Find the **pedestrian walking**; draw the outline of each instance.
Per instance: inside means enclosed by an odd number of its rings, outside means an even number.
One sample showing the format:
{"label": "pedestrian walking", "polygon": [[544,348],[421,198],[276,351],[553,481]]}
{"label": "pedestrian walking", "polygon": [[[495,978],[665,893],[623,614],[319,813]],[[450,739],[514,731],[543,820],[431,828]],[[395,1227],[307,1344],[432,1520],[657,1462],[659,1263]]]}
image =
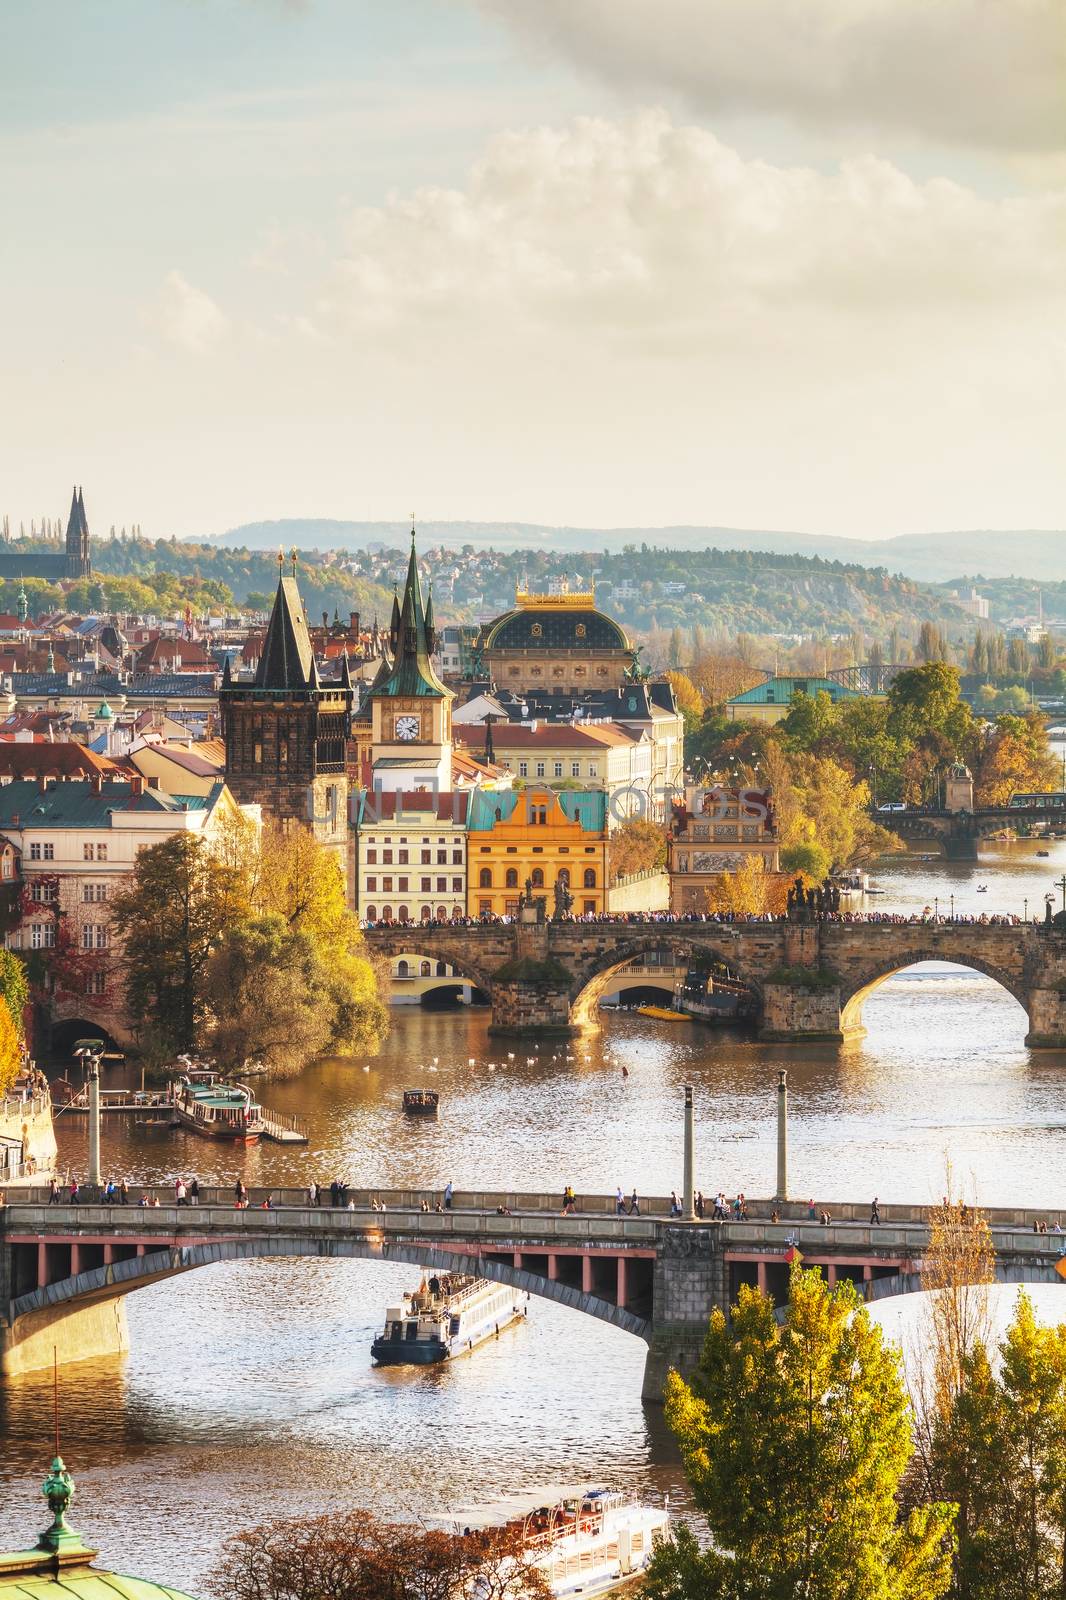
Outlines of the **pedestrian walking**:
{"label": "pedestrian walking", "polygon": [[881,1219],[880,1217],[878,1197],[875,1196],[871,1204],[870,1225],[880,1225]]}
{"label": "pedestrian walking", "polygon": [[808,1204],[808,1220],[813,1223],[819,1219],[813,1198],[810,1198]]}
{"label": "pedestrian walking", "polygon": [[119,1188],[119,1203],[124,1206],[128,1205],[129,1201],[129,1190],[127,1181],[123,1178],[120,1183]]}
{"label": "pedestrian walking", "polygon": [[695,1203],[695,1209],[698,1219],[703,1220],[705,1213],[705,1200],[702,1191],[697,1191]]}
{"label": "pedestrian walking", "polygon": [[640,1215],[639,1201],[636,1187],[634,1187],[630,1199],[628,1211],[628,1215]]}
{"label": "pedestrian walking", "polygon": [[676,1192],[672,1190],[671,1195],[670,1215],[675,1218],[680,1217],[682,1213],[682,1209],[680,1200]]}
{"label": "pedestrian walking", "polygon": [[626,1210],[626,1204],[622,1189],[619,1185],[616,1190],[616,1210],[618,1215],[624,1215]]}
{"label": "pedestrian walking", "polygon": [[307,1193],[308,1204],[313,1207],[317,1207],[319,1203],[319,1198],[320,1194],[319,1187],[313,1179],[308,1186]]}
{"label": "pedestrian walking", "polygon": [[452,1209],[453,1193],[453,1183],[449,1180],[444,1189],[443,1200],[444,1209],[448,1211]]}
{"label": "pedestrian walking", "polygon": [[49,1179],[49,1205],[55,1205],[60,1203],[60,1198],[59,1187],[56,1179],[54,1176]]}
{"label": "pedestrian walking", "polygon": [[190,1205],[195,1206],[199,1206],[199,1199],[200,1191],[197,1177],[193,1176],[189,1185],[188,1196]]}
{"label": "pedestrian walking", "polygon": [[186,1206],[187,1202],[187,1188],[183,1179],[180,1176],[175,1182],[175,1195],[176,1205],[180,1207]]}
{"label": "pedestrian walking", "polygon": [[331,1203],[332,1208],[339,1206],[340,1186],[338,1180],[334,1179],[331,1183],[330,1187]]}
{"label": "pedestrian walking", "polygon": [[80,1204],[80,1190],[76,1178],[71,1178],[69,1188],[69,1202],[72,1206]]}

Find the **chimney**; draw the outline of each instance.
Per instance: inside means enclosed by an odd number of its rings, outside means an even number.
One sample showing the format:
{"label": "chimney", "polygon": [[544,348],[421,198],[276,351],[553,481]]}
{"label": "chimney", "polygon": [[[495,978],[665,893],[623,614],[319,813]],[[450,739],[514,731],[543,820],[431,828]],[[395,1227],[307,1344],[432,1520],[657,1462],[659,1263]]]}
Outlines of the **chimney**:
{"label": "chimney", "polygon": [[94,772],[91,776],[90,780],[91,786],[91,792],[95,795],[100,795],[102,792],[102,774],[98,772]]}
{"label": "chimney", "polygon": [[142,774],[138,773],[133,773],[130,778],[131,792],[131,796],[135,798],[140,797],[144,791],[144,779]]}
{"label": "chimney", "polygon": [[329,620],[328,611],[323,611],[322,615],[323,627],[324,631],[328,632],[329,626]]}
{"label": "chimney", "polygon": [[349,630],[351,635],[358,637],[360,632],[360,615],[356,610],[350,613],[350,626]]}

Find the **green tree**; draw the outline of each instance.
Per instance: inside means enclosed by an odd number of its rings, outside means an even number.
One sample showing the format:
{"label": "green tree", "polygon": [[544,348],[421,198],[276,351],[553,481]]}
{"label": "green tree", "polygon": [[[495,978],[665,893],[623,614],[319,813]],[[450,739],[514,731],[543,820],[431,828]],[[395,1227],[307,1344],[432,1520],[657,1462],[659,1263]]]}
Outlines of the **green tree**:
{"label": "green tree", "polygon": [[780,858],[781,867],[784,872],[792,874],[801,874],[815,884],[822,883],[830,871],[831,864],[828,851],[820,844],[812,840],[807,840],[796,844],[781,851]]}
{"label": "green tree", "polygon": [[1019,637],[1015,637],[1010,640],[1007,651],[1007,666],[1010,671],[1023,676],[1029,673],[1031,665],[1029,651],[1026,641]]}
{"label": "green tree", "polygon": [[226,1068],[239,1072],[250,1059],[260,1060],[273,1069],[292,1073],[331,1044],[330,979],[310,937],[275,914],[236,923],[224,932],[206,967],[204,996],[211,1020],[209,1043],[211,1051]]}
{"label": "green tree", "polygon": [[679,1443],[693,1499],[707,1522],[712,1546],[701,1552],[690,1534],[656,1554],[645,1588],[650,1600],[936,1600],[946,1593],[950,1577],[952,1506],[939,1503],[902,1512],[899,1491],[912,1451],[910,1420],[897,1354],[887,1348],[851,1283],[830,1290],[817,1272],[793,1271],[784,1323],[778,1324],[770,1298],[745,1286],[729,1320],[716,1310],[692,1385],[671,1372],[666,1385],[666,1418]]}
{"label": "green tree", "polygon": [[667,658],[669,667],[678,672],[683,666],[683,646],[680,628],[675,626],[670,633]]}
{"label": "green tree", "polygon": [[161,1056],[195,1048],[205,1012],[205,975],[208,963],[226,930],[247,906],[245,889],[240,872],[219,860],[208,843],[200,836],[183,832],[139,853],[129,884],[113,901],[112,922],[122,944],[121,960],[129,1011],[150,1054]]}
{"label": "green tree", "polygon": [[1037,663],[1042,672],[1050,672],[1054,670],[1057,663],[1058,654],[1054,639],[1046,631],[1039,640],[1037,651]]}
{"label": "green tree", "polygon": [[967,1514],[960,1527],[955,1591],[960,1600],[1038,1600],[1065,1592],[1066,1575],[1066,1325],[1040,1327],[1028,1296],[1021,1292],[1013,1321],[1000,1348],[1001,1363],[997,1377],[981,1342],[965,1359],[961,1389],[938,1439],[945,1467],[944,1482],[966,1502]]}

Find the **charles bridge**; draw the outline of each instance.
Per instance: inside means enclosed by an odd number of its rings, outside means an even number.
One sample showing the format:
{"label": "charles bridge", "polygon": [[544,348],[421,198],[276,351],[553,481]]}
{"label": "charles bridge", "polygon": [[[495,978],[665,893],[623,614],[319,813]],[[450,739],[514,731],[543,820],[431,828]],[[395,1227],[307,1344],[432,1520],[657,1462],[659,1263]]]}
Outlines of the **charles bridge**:
{"label": "charles bridge", "polygon": [[[261,1258],[351,1258],[395,1261],[428,1270],[453,1270],[505,1282],[608,1322],[647,1343],[644,1398],[658,1401],[667,1369],[692,1370],[713,1308],[729,1306],[743,1283],[759,1284],[780,1303],[787,1300],[790,1263],[797,1249],[805,1267],[820,1269],[830,1284],[847,1277],[871,1300],[920,1288],[919,1269],[928,1238],[928,1211],[922,1207],[880,1206],[881,1225],[869,1225],[869,1205],[827,1203],[828,1225],[809,1221],[807,1205],[778,1201],[748,1202],[746,1220],[715,1223],[671,1219],[667,1199],[644,1200],[641,1215],[617,1215],[613,1196],[582,1196],[573,1214],[560,1214],[558,1195],[457,1191],[451,1210],[438,1210],[439,1192],[352,1190],[353,1208],[309,1205],[302,1191],[270,1191],[272,1209],[261,1208],[268,1191],[252,1191],[248,1209],[235,1209],[229,1190],[204,1190],[198,1207],[177,1207],[169,1190],[146,1190],[160,1205],[50,1205],[39,1190],[0,1210],[0,1372],[9,1375],[51,1367],[54,1352],[62,1362],[126,1349],[125,1296],[135,1290],[214,1263]],[[1066,1237],[1036,1230],[1034,1223],[1058,1224],[1045,1211],[988,1211],[996,1251],[997,1277],[1002,1282],[1053,1282]]]}
{"label": "charles bridge", "polygon": [[374,925],[366,930],[367,944],[384,956],[416,955],[447,962],[491,997],[493,1031],[504,1033],[568,1033],[595,1028],[598,1001],[613,972],[653,951],[668,950],[679,966],[699,957],[721,962],[752,992],[762,1040],[799,1042],[838,1041],[860,1034],[863,999],[888,976],[919,961],[952,961],[988,975],[1004,987],[1029,1014],[1028,1046],[1066,1049],[1066,930],[1054,925],[954,920],[794,922],[790,921],[618,920],[529,923]]}
{"label": "charles bridge", "polygon": [[905,840],[913,842],[928,841],[939,843],[950,860],[974,861],[978,859],[980,841],[1007,828],[1014,829],[1021,823],[1045,825],[1059,829],[1066,827],[1066,806],[1047,803],[1036,809],[1009,806],[982,808],[972,811],[950,811],[941,807],[913,807],[886,815],[874,812],[875,818]]}

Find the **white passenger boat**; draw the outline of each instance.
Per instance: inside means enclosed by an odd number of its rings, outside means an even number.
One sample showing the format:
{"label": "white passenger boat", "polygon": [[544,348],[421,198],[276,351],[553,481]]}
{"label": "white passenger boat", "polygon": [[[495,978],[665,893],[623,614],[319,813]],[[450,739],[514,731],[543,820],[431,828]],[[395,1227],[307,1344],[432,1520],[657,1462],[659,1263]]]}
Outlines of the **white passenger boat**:
{"label": "white passenger boat", "polygon": [[471,1535],[483,1529],[509,1527],[520,1533],[531,1561],[543,1571],[555,1600],[606,1595],[628,1586],[644,1572],[655,1550],[671,1538],[668,1501],[661,1507],[641,1503],[635,1495],[605,1487],[578,1488],[570,1487],[511,1497],[483,1510],[457,1514],[448,1520],[454,1531]]}
{"label": "white passenger boat", "polygon": [[192,1072],[180,1078],[174,1086],[173,1097],[174,1112],[180,1124],[203,1136],[248,1146],[256,1144],[265,1129],[261,1108],[247,1088],[242,1085],[220,1080],[213,1071]]}
{"label": "white passenger boat", "polygon": [[468,1352],[526,1315],[529,1293],[500,1283],[458,1274],[441,1274],[423,1280],[417,1292],[403,1295],[400,1304],[388,1307],[384,1331],[372,1343],[372,1357],[380,1365],[437,1363]]}

